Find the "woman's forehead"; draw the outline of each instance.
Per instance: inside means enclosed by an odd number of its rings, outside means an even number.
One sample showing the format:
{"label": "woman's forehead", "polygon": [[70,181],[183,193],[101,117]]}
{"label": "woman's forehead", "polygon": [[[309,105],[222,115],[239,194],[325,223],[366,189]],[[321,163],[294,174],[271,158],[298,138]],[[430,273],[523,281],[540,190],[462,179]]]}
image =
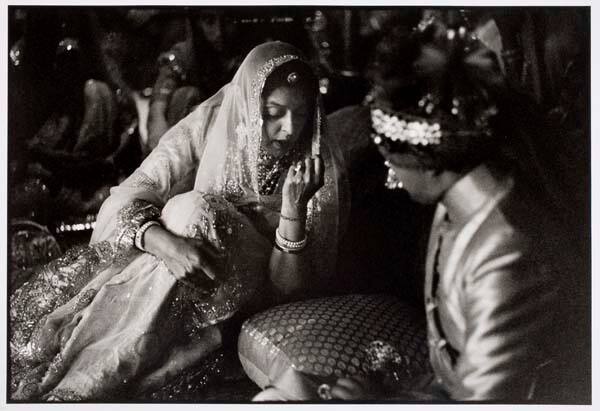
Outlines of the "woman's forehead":
{"label": "woman's forehead", "polygon": [[274,89],[271,93],[267,95],[264,101],[265,105],[271,104],[280,106],[284,106],[292,109],[296,109],[308,106],[308,99],[305,93],[304,93],[298,88],[286,86],[281,86]]}

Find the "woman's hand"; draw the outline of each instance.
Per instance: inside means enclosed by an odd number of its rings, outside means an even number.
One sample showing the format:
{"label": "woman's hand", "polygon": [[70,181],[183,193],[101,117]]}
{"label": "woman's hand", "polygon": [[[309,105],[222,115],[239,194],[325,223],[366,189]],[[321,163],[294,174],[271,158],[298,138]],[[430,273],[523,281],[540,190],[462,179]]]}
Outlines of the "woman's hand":
{"label": "woman's hand", "polygon": [[144,234],[145,249],[150,253],[155,255],[163,260],[172,274],[177,280],[197,284],[201,284],[214,287],[219,281],[218,275],[219,275],[218,265],[219,261],[223,259],[223,255],[207,242],[193,238],[181,237],[171,233],[160,226],[152,226]]}
{"label": "woman's hand", "polygon": [[292,217],[297,217],[301,216],[305,213],[308,202],[313,196],[324,184],[324,168],[322,158],[319,156],[311,158],[307,156],[304,160],[290,166],[283,186],[282,195],[282,214]]}
{"label": "woman's hand", "polygon": [[[283,186],[282,195],[282,204],[278,229],[278,234],[288,241],[297,242],[306,240],[306,215],[307,203],[324,183],[324,168],[322,159],[318,157],[311,158],[307,156],[304,160],[290,167]],[[300,292],[308,287],[313,282],[310,262],[303,257],[304,253],[286,253],[277,248],[274,248],[269,265],[269,276],[277,299],[286,298]]]}

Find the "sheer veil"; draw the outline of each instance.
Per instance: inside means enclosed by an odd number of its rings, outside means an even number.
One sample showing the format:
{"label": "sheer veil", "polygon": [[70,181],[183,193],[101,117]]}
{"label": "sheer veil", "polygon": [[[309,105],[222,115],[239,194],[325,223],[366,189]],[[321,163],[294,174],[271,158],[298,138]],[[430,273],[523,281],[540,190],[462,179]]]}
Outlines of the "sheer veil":
{"label": "sheer veil", "polygon": [[[256,202],[266,205],[275,212],[280,211],[282,180],[280,179],[273,195],[260,195],[258,169],[260,142],[262,135],[262,121],[260,105],[260,95],[268,76],[279,66],[290,61],[305,61],[297,48],[282,42],[270,42],[258,46],[250,52],[231,81],[167,132],[156,147],[133,174],[118,186],[111,189],[111,195],[102,206],[91,240],[91,244],[106,240],[117,243],[123,209],[137,200],[147,201],[161,208],[175,195],[193,190],[222,196],[236,206]],[[326,131],[326,123],[318,93],[315,93],[317,101],[314,113],[312,142],[305,141],[301,155],[321,153],[325,164],[325,183],[309,203],[307,225],[310,237],[308,251],[320,276],[331,277],[334,272],[339,238],[344,231],[349,209],[349,189],[342,155],[338,143]]]}
{"label": "sheer veil", "polygon": [[[261,196],[259,191],[260,183],[258,173],[259,149],[262,136],[261,92],[269,75],[280,65],[295,60],[304,61],[300,51],[285,42],[269,42],[254,48],[247,56],[231,82],[225,86],[215,95],[201,105],[217,110],[206,134],[206,145],[197,172],[194,187],[197,191],[219,194],[236,204],[253,200],[270,204],[279,211],[277,203],[281,201],[281,195]],[[348,186],[340,148],[324,131],[325,127],[320,96],[317,91],[313,122],[312,142],[303,148],[302,156],[321,154],[326,164],[325,186],[309,201],[308,230],[314,233],[312,237],[314,259],[318,273],[332,275],[337,255],[338,239],[345,227],[349,206]],[[276,192],[281,192],[282,178]]]}
{"label": "sheer veil", "polygon": [[[260,107],[260,98],[266,79],[279,66],[290,61],[302,59],[300,52],[294,46],[281,42],[270,42],[259,46],[252,50],[245,59],[231,82],[222,88],[218,93],[202,104],[219,108],[213,123],[207,132],[205,149],[196,175],[195,190],[226,195],[229,199],[244,195],[241,188],[250,189],[259,196],[259,185],[257,168],[262,132],[262,119]],[[314,145],[318,146],[321,133],[319,121],[313,121],[315,126],[313,135]],[[316,109],[316,117],[320,117],[320,110]]]}

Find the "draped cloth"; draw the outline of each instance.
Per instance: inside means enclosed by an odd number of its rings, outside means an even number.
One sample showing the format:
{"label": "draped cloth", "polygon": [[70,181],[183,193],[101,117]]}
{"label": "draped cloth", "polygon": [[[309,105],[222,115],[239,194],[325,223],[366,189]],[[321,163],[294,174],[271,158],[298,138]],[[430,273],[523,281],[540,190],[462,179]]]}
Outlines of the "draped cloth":
{"label": "draped cloth", "polygon": [[[285,43],[271,42],[257,47],[247,56],[233,80],[165,134],[159,144],[134,173],[120,185],[111,189],[111,195],[102,206],[89,246],[73,250],[45,266],[10,297],[10,348],[11,398],[23,400],[86,400],[130,398],[137,393],[155,390],[195,365],[220,344],[220,335],[216,326],[258,297],[267,275],[274,234],[278,221],[286,163],[276,163],[271,166],[279,177],[272,193],[261,193],[261,159],[259,153],[262,124],[260,106],[260,95],[266,79],[275,68],[288,61],[302,58],[297,49]],[[307,225],[310,243],[306,252],[317,275],[325,279],[333,276],[338,238],[343,228],[348,209],[347,188],[341,156],[325,132],[317,96],[312,139],[300,142],[288,159],[288,163],[320,151],[325,163],[325,183],[309,203]],[[224,251],[226,258],[218,268],[223,281],[215,288],[209,289],[177,281],[160,259],[137,249],[134,245],[135,233],[144,221],[159,219],[165,228],[179,235],[198,238]]]}

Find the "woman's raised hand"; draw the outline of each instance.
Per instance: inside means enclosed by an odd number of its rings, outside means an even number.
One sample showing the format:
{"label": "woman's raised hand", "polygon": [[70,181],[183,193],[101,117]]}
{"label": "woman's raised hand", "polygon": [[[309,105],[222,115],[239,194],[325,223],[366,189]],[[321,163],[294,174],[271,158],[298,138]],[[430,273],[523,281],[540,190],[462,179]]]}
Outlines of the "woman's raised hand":
{"label": "woman's raised hand", "polygon": [[324,169],[322,157],[318,156],[312,158],[307,156],[304,160],[290,166],[283,186],[282,195],[282,214],[294,217],[301,216],[306,210],[307,203],[313,196],[324,184]]}

